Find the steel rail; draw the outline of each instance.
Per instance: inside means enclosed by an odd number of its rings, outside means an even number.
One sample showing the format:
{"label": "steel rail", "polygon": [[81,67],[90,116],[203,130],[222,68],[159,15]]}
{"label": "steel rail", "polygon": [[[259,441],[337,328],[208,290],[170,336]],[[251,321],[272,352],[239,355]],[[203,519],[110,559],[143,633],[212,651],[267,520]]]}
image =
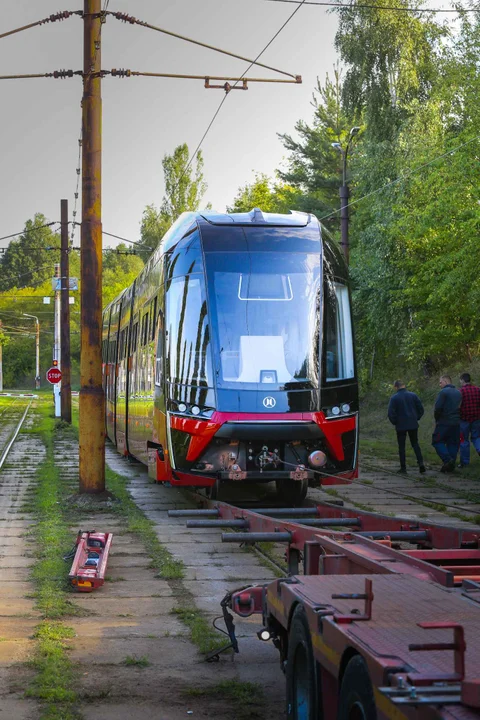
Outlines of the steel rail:
{"label": "steel rail", "polygon": [[[433,505],[437,505],[442,507],[449,508],[457,512],[463,511],[468,512],[476,517],[480,514],[478,511],[464,506],[450,504],[441,501],[437,502],[428,498],[412,495],[407,491],[406,493],[377,485],[364,482],[360,480],[351,480],[350,483],[356,485],[360,485],[367,488],[372,488],[378,490],[407,499],[423,504],[427,507],[431,507]],[[406,477],[394,471],[382,468],[363,461],[362,465],[369,467],[375,471],[386,473],[390,475],[404,479]],[[450,487],[440,483],[439,488],[446,489],[458,495],[459,498],[466,499],[466,498]],[[479,495],[479,502],[475,504],[480,504],[480,492]]]}
{"label": "steel rail", "polygon": [[20,431],[25,420],[31,405],[33,401],[33,398],[29,403],[23,414],[21,419],[16,428],[12,437],[8,443],[3,453],[0,458],[0,470],[1,470],[14,443]]}

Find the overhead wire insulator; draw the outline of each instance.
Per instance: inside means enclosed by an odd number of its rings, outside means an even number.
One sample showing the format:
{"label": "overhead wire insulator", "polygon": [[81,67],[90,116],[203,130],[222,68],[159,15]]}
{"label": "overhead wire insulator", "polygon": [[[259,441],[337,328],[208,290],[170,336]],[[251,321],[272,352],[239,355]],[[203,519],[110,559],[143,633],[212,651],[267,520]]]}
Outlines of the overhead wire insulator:
{"label": "overhead wire insulator", "polygon": [[127,23],[134,24],[138,22],[138,20],[134,17],[126,13],[118,12],[113,12],[115,13],[110,13],[117,19]]}
{"label": "overhead wire insulator", "polygon": [[115,77],[131,77],[132,73],[133,72],[129,69],[112,69],[111,71],[111,75]]}
{"label": "overhead wire insulator", "polygon": [[60,11],[59,13],[53,14],[49,16],[49,22],[62,21],[60,20],[68,19],[73,13],[69,11]]}
{"label": "overhead wire insulator", "polygon": [[56,79],[61,79],[70,78],[74,76],[74,72],[73,70],[69,70],[61,69],[63,70],[54,71],[52,75]]}

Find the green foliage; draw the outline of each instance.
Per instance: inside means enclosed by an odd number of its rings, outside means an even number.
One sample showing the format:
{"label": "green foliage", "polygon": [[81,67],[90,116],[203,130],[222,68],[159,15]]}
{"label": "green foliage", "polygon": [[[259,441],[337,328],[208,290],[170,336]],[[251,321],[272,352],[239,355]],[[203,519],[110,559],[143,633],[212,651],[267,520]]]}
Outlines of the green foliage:
{"label": "green foliage", "polygon": [[273,182],[264,174],[256,174],[253,184],[246,184],[239,189],[232,206],[228,208],[228,212],[248,212],[255,208],[260,208],[263,212],[286,213],[291,209],[296,209],[301,196],[300,191],[291,186],[281,182]]}
{"label": "green foliage", "polygon": [[[287,169],[279,171],[279,177],[297,190],[297,209],[312,212],[320,217],[338,208],[339,202],[339,186],[342,175],[342,157],[340,152],[331,145],[339,142],[342,147],[346,146],[354,115],[347,116],[342,103],[342,74],[338,64],[334,69],[332,80],[327,73],[324,85],[317,77],[317,85],[313,92],[312,103],[314,109],[313,124],[309,124],[304,120],[299,120],[294,127],[299,139],[294,138],[288,134],[279,134],[279,138],[290,154],[287,163]],[[327,223],[332,227],[337,227],[337,219],[330,218]]]}
{"label": "green foliage", "polygon": [[104,307],[120,293],[124,289],[130,285],[138,275],[143,267],[143,261],[139,255],[132,254],[125,244],[120,243],[116,248],[112,249],[104,254],[103,263],[102,296]]}
{"label": "green foliage", "polygon": [[154,205],[148,205],[143,214],[141,226],[141,249],[145,258],[156,248],[164,234],[173,223],[183,212],[198,210],[207,189],[203,174],[203,157],[200,150],[197,154],[194,161],[188,167],[189,152],[188,145],[184,143],[176,147],[172,155],[165,154],[162,163],[164,173],[165,193],[159,209]]}
{"label": "green foliage", "polygon": [[11,241],[1,259],[0,266],[0,291],[27,286],[37,286],[53,275],[53,265],[55,261],[55,253],[47,248],[52,247],[60,247],[60,237],[52,231],[51,227],[44,227],[47,223],[45,216],[40,213],[36,213],[33,220],[26,221],[24,232],[19,238]]}

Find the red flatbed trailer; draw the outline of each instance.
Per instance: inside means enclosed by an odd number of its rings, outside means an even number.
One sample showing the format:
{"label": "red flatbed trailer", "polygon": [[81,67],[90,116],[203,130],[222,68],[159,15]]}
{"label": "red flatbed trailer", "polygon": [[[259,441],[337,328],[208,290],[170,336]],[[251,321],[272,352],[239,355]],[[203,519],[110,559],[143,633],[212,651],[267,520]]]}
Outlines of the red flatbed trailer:
{"label": "red flatbed trailer", "polygon": [[[260,639],[271,639],[280,652],[281,666],[286,675],[288,720],[411,720],[437,718],[469,720],[480,719],[480,529],[456,528],[341,509],[325,503],[310,511],[299,509],[261,509],[256,512],[212,502],[209,510],[195,511],[216,519],[189,521],[188,526],[224,526],[241,530],[224,534],[222,540],[248,542],[276,539],[286,544],[291,576],[229,594],[228,606],[242,618],[261,613],[264,627],[259,633]],[[307,514],[306,522],[349,524],[355,519],[358,532],[327,531],[301,524],[303,520],[274,517],[279,514]],[[416,549],[404,549],[407,542],[416,544]],[[299,559],[303,559],[303,576],[299,571]],[[173,511],[178,515],[186,515],[188,511]]]}

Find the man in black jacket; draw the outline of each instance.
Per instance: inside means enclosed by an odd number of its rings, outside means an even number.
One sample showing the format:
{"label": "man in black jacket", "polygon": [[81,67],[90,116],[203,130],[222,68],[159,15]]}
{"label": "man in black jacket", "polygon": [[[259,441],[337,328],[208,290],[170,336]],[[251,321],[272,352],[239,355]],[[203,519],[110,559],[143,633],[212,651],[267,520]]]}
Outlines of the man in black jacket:
{"label": "man in black jacket", "polygon": [[399,380],[395,380],[394,385],[396,392],[390,399],[388,410],[388,417],[391,423],[395,426],[399,451],[400,465],[400,473],[404,474],[407,472],[406,467],[406,457],[405,450],[407,433],[416,456],[420,472],[424,474],[425,468],[421,451],[418,441],[418,422],[424,413],[424,408],[420,400],[416,394],[407,390],[404,383]]}
{"label": "man in black jacket", "polygon": [[441,390],[437,397],[434,409],[434,416],[436,421],[436,425],[432,438],[432,444],[443,463],[441,468],[441,472],[450,472],[454,470],[458,451],[460,443],[460,408],[462,401],[462,395],[460,391],[454,387],[449,376],[444,375],[440,378],[439,383]]}

